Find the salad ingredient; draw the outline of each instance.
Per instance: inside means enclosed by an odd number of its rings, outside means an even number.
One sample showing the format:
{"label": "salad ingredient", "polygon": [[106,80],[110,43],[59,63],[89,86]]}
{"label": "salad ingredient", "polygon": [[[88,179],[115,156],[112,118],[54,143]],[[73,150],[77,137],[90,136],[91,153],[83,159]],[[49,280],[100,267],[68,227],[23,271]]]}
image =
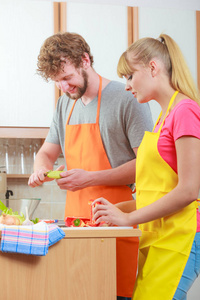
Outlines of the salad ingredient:
{"label": "salad ingredient", "polygon": [[84,221],[81,219],[78,218],[74,220],[73,219],[72,226],[77,227],[84,227],[85,225]]}
{"label": "salad ingredient", "polygon": [[50,178],[57,179],[61,178],[60,173],[64,172],[65,171],[48,171],[46,174],[46,176]]}
{"label": "salad ingredient", "polygon": [[[89,200],[88,203],[90,205],[91,205],[90,215],[90,219],[85,218],[81,217],[67,217],[65,218],[65,222],[66,226],[71,227],[94,227],[103,226],[107,226],[109,225],[104,222],[102,222],[98,224],[97,225],[93,219],[93,206],[94,208],[93,204],[92,206],[93,200]],[[95,206],[101,203],[97,202]]]}
{"label": "salad ingredient", "polygon": [[20,221],[18,217],[13,215],[8,215],[4,213],[2,213],[2,215],[0,217],[0,224],[11,225],[20,225]]}
{"label": "salad ingredient", "polygon": [[[15,212],[10,208],[8,208],[4,205],[2,201],[0,199],[0,210],[2,211],[2,215],[0,217],[0,224],[15,225],[23,225],[21,224],[25,221],[25,217],[23,213],[21,212],[20,216],[17,211]],[[35,218],[34,220],[30,220],[35,224],[39,222],[39,218]],[[1,222],[5,222],[5,216],[7,216],[6,221],[7,223],[3,223]],[[14,224],[9,224],[12,223],[15,222]],[[12,217],[12,219],[8,218],[11,217]]]}

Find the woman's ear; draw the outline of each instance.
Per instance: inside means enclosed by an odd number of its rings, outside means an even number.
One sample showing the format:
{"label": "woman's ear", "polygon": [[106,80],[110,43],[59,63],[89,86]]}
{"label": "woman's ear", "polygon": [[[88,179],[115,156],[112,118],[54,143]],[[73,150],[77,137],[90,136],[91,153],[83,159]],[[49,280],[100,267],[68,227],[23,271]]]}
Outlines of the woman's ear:
{"label": "woman's ear", "polygon": [[155,77],[157,73],[158,69],[158,66],[155,60],[151,60],[149,63],[149,65],[151,72],[152,77]]}

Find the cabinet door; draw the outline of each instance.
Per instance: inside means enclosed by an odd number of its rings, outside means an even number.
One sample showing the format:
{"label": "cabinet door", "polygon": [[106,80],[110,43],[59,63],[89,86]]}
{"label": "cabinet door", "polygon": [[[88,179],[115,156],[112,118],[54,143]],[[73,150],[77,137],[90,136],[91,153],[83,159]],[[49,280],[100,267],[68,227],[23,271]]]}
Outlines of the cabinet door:
{"label": "cabinet door", "polygon": [[1,84],[0,89],[0,101],[1,105],[0,114],[0,126],[15,126],[38,127],[46,127],[50,126],[51,121],[54,109],[54,84],[45,82],[36,72],[37,66],[37,58],[41,45],[47,37],[53,34],[53,3],[49,1],[6,0],[0,1],[0,34],[1,38],[0,49],[0,80]]}

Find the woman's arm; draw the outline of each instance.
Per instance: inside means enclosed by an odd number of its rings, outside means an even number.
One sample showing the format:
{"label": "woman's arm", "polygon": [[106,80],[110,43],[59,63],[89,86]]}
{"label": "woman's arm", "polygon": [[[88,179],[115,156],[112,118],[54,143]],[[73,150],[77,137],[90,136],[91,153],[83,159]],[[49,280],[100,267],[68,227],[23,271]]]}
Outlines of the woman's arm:
{"label": "woman's arm", "polygon": [[97,223],[103,221],[118,225],[130,226],[136,224],[144,223],[169,215],[174,213],[188,205],[197,199],[200,187],[200,140],[196,138],[187,136],[179,138],[175,143],[177,155],[178,185],[170,192],[158,200],[151,204],[138,210],[132,212],[128,214],[121,212],[118,208],[114,207],[106,200],[101,198],[97,200],[104,205],[97,205],[94,210],[94,218]]}

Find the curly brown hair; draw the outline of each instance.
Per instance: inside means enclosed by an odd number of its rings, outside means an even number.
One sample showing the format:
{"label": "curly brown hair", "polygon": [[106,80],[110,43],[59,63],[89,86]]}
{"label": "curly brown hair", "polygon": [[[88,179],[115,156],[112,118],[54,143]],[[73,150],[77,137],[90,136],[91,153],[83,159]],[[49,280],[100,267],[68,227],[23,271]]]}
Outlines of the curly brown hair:
{"label": "curly brown hair", "polygon": [[91,66],[93,65],[93,57],[90,52],[90,47],[86,42],[83,37],[78,34],[74,33],[66,32],[63,33],[59,32],[50,37],[46,39],[40,50],[38,57],[37,67],[37,73],[43,77],[47,82],[51,78],[55,76],[60,72],[63,65],[64,60],[62,59],[67,59],[71,63],[77,68],[81,67],[82,63],[82,59],[85,55],[86,52],[89,55]]}

